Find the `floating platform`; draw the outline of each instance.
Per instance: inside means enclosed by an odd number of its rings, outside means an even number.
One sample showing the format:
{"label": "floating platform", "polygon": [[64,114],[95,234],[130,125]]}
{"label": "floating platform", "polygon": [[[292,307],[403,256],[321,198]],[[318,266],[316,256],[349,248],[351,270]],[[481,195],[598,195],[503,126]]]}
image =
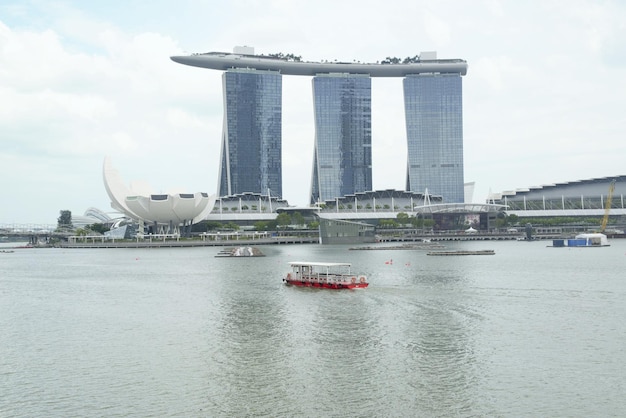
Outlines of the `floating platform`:
{"label": "floating platform", "polygon": [[397,246],[376,246],[354,247],[348,249],[350,250],[421,250],[438,249],[442,249],[446,247],[441,244],[425,242],[424,243],[410,244],[405,244]]}
{"label": "floating platform", "polygon": [[581,234],[577,234],[575,238],[571,239],[554,239],[552,247],[605,247],[610,245],[606,235],[601,233],[585,233]]}
{"label": "floating platform", "polygon": [[215,257],[261,257],[265,256],[258,248],[246,246],[239,246],[241,247],[228,248],[220,251]]}
{"label": "floating platform", "polygon": [[477,250],[473,251],[467,250],[459,250],[457,251],[440,251],[428,252],[427,255],[432,256],[449,256],[470,255],[492,255],[496,254],[494,250]]}

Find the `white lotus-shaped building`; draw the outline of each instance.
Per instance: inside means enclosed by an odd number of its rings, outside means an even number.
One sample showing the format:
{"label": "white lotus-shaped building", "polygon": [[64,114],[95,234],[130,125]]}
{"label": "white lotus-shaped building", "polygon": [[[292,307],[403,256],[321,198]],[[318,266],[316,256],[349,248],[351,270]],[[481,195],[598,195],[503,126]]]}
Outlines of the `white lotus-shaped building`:
{"label": "white lotus-shaped building", "polygon": [[123,213],[127,216],[140,222],[156,224],[161,226],[166,225],[168,230],[172,232],[180,226],[188,226],[204,220],[211,211],[217,197],[203,192],[191,193],[179,193],[157,194],[152,193],[149,185],[143,182],[131,182],[130,187],[126,187],[117,170],[113,168],[109,158],[104,159],[103,170],[103,178],[105,187],[113,208]]}

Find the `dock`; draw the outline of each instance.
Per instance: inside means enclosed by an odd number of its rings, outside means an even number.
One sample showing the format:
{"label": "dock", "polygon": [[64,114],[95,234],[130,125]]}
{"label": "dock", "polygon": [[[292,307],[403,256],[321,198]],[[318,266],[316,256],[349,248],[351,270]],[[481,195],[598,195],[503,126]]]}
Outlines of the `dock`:
{"label": "dock", "polygon": [[496,251],[492,250],[473,250],[475,251],[467,250],[459,250],[457,251],[440,251],[428,252],[427,255],[432,256],[449,256],[470,255],[494,255]]}
{"label": "dock", "polygon": [[374,246],[352,247],[348,250],[423,250],[442,249],[446,247],[442,244],[432,243],[417,243],[415,244],[405,244],[397,246]]}

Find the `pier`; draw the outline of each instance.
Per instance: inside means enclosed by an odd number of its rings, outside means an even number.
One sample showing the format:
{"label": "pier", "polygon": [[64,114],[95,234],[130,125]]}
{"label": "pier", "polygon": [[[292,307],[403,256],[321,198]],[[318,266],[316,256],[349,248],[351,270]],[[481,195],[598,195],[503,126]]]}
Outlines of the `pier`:
{"label": "pier", "polygon": [[62,248],[184,248],[199,247],[248,246],[271,245],[298,244],[318,244],[320,240],[316,237],[273,237],[270,238],[227,240],[176,239],[156,240],[118,240],[86,241],[62,242],[58,243],[54,246]]}

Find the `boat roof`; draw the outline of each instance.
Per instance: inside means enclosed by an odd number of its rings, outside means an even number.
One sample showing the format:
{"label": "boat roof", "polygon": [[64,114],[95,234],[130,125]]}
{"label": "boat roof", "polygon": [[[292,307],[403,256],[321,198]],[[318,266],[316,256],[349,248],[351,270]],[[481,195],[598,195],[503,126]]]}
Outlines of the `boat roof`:
{"label": "boat roof", "polygon": [[330,267],[334,267],[345,266],[350,267],[351,263],[329,262],[318,262],[298,261],[288,262],[292,266],[309,266]]}

